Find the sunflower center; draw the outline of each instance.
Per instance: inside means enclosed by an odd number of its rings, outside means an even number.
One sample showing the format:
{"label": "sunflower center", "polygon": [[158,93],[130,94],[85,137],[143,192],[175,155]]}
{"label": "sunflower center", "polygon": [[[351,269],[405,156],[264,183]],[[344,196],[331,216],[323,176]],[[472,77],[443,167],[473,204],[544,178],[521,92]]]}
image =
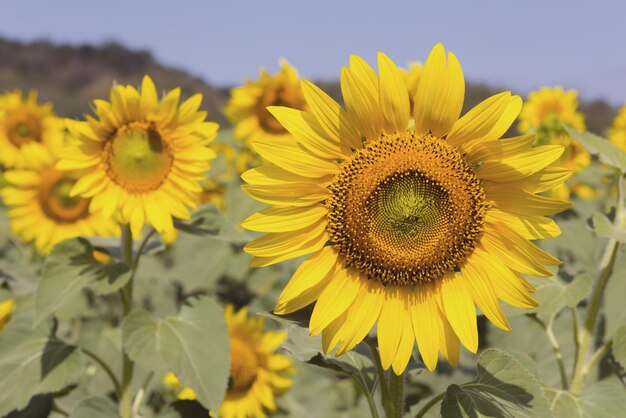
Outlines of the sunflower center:
{"label": "sunflower center", "polygon": [[260,98],[257,104],[257,111],[260,127],[265,131],[274,134],[283,134],[288,133],[282,124],[265,108],[269,106],[283,106],[298,109],[304,109],[304,104],[302,99],[297,96],[295,89],[287,89],[281,86],[273,89],[268,89],[266,93]]}
{"label": "sunflower center", "polygon": [[388,284],[411,286],[440,278],[447,272],[459,268],[472,251],[483,230],[485,208],[485,193],[473,169],[458,151],[443,140],[429,134],[417,135],[413,131],[379,138],[370,142],[342,163],[342,169],[330,185],[331,197],[327,202],[329,213],[329,230],[332,243],[344,258],[347,265],[354,267],[369,278]]}
{"label": "sunflower center", "polygon": [[89,209],[90,200],[76,196],[70,196],[70,192],[76,181],[72,179],[65,177],[62,172],[56,170],[52,170],[43,176],[43,180],[39,190],[39,200],[42,210],[47,217],[54,220],[59,223],[74,223],[81,219],[86,218],[89,214]]}
{"label": "sunflower center", "polygon": [[173,163],[173,158],[168,145],[162,138],[158,131],[143,123],[133,123],[119,129],[113,139],[105,144],[105,160],[107,164],[107,171],[111,178],[119,185],[131,192],[136,192],[140,193],[154,190],[160,186],[169,173]]}
{"label": "sunflower center", "polygon": [[41,140],[42,128],[40,120],[34,115],[28,112],[19,111],[7,116],[7,135],[9,139],[15,146],[20,147],[29,142],[40,142]]}
{"label": "sunflower center", "polygon": [[249,344],[235,337],[231,339],[231,358],[230,381],[229,389],[236,391],[246,391],[250,389],[256,380],[259,366],[259,360],[253,348]]}

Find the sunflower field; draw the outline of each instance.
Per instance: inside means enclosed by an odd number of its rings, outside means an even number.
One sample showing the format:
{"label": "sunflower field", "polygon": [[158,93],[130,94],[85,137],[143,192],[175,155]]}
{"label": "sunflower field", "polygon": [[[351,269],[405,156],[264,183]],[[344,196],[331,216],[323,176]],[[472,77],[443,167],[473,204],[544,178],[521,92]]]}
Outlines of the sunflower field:
{"label": "sunflower field", "polygon": [[63,117],[34,90],[9,89],[0,95],[0,417],[20,418],[375,417],[612,418],[626,415],[626,256],[621,246],[626,240],[626,105],[600,135],[590,133],[575,90],[549,85],[522,97],[504,90],[468,107],[464,72],[456,55],[437,43],[420,62],[401,67],[381,51],[374,63],[352,54],[336,72],[341,91],[330,93],[322,85],[305,79],[284,59],[277,72],[265,71],[233,88],[220,116],[204,111],[202,94],[182,95],[180,88],[164,89],[147,73],[138,85],[111,82],[108,97],[94,97],[84,104],[83,118]]}

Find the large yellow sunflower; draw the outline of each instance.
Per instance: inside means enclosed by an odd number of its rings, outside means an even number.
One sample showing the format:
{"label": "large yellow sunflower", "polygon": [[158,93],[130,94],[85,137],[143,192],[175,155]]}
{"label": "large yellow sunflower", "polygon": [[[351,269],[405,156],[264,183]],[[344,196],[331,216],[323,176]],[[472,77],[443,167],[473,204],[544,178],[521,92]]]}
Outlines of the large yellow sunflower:
{"label": "large yellow sunflower", "polygon": [[626,151],[626,105],[624,105],[619,111],[614,119],[612,124],[609,130],[609,140],[614,144],[622,149]]}
{"label": "large yellow sunflower", "polygon": [[245,189],[255,199],[273,205],[243,221],[246,229],[269,233],[244,247],[258,268],[308,254],[281,294],[274,312],[287,315],[316,301],[309,324],[312,335],[322,333],[324,350],[341,354],[354,348],[376,324],[382,365],[400,374],[405,368],[416,340],[425,365],[434,370],[439,352],[453,365],[458,363],[460,342],[473,353],[479,347],[475,305],[497,326],[508,331],[509,324],[500,307],[499,299],[519,308],[534,308],[533,287],[522,277],[522,273],[546,277],[552,274],[544,267],[561,263],[529,241],[557,236],[561,230],[547,215],[567,209],[571,203],[537,195],[563,182],[570,175],[567,169],[547,167],[560,158],[564,147],[552,145],[533,147],[534,135],[500,139],[518,115],[522,105],[521,99],[506,92],[491,96],[460,118],[465,88],[461,66],[454,55],[437,44],[428,57],[415,94],[414,129],[408,130],[410,114],[406,82],[396,65],[381,52],[378,57],[379,75],[357,55],[340,72],[345,110],[310,81],[302,84],[310,112],[281,107],[269,108],[276,118],[296,137],[292,143],[257,142],[256,149],[269,164],[244,173]]}
{"label": "large yellow sunflower", "polygon": [[[590,164],[591,156],[585,148],[567,134],[561,125],[566,124],[578,131],[582,132],[586,130],[584,115],[578,111],[577,94],[575,90],[564,91],[561,87],[548,88],[544,87],[536,91],[530,93],[522,109],[519,119],[518,130],[522,133],[536,133],[536,145],[552,144],[565,146],[565,150],[561,158],[557,161],[557,165],[571,170],[574,174],[579,172]],[[571,190],[563,183],[561,186],[550,191],[550,196],[568,199]],[[576,183],[572,190],[576,192],[586,190],[585,184]],[[584,192],[582,197],[590,197]]]}
{"label": "large yellow sunflower", "polygon": [[0,150],[0,163],[9,168],[23,168],[29,166],[29,161],[25,154],[33,155],[44,152],[46,147],[60,145],[63,140],[63,122],[54,114],[50,103],[40,104],[37,100],[37,93],[32,91],[24,98],[20,89],[0,96]]}
{"label": "large yellow sunflower", "polygon": [[0,331],[2,331],[10,319],[15,306],[13,299],[9,299],[0,302]]}
{"label": "large yellow sunflower", "polygon": [[202,98],[198,93],[179,105],[180,89],[174,89],[159,102],[155,86],[150,77],[145,76],[140,91],[131,86],[115,85],[110,92],[110,102],[99,100],[94,101],[96,117],[87,116],[87,121],[66,121],[69,132],[78,139],[76,145],[66,149],[58,169],[75,171],[82,175],[72,189],[71,195],[92,198],[89,208],[91,212],[101,212],[105,218],[117,213],[122,223],[129,223],[134,236],[138,236],[144,223],[150,223],[159,233],[170,234],[173,229],[172,216],[183,219],[190,218],[189,208],[193,208],[202,189],[198,182],[206,179],[206,173],[215,154],[208,146],[216,136],[218,125],[212,122],[205,122],[206,111],[198,111]]}
{"label": "large yellow sunflower", "polygon": [[[224,400],[219,409],[219,416],[226,418],[242,418],[265,417],[267,412],[272,412],[276,411],[275,395],[283,393],[291,387],[292,381],[289,376],[294,372],[290,358],[274,352],[286,337],[285,332],[272,332],[263,330],[264,324],[263,318],[249,318],[247,307],[235,312],[232,305],[227,305],[225,312],[226,321],[229,328],[231,361],[230,376],[230,383]],[[180,390],[180,382],[174,374],[168,372],[163,381],[178,391],[178,399],[195,400],[196,396],[192,388],[185,387]]]}
{"label": "large yellow sunflower", "polygon": [[38,252],[46,256],[59,241],[79,236],[111,236],[119,232],[119,228],[114,221],[99,214],[89,213],[90,198],[70,196],[70,191],[77,181],[74,177],[54,168],[57,161],[52,150],[37,151],[37,155],[31,155],[32,148],[22,154],[29,160],[31,168],[21,170],[15,169],[5,172],[5,178],[9,185],[1,190],[4,202],[8,207],[7,213],[10,219],[10,225],[12,233],[27,242],[33,241]]}
{"label": "large yellow sunflower", "polygon": [[300,86],[300,79],[295,69],[285,59],[280,62],[281,69],[274,77],[262,68],[259,79],[255,81],[247,81],[244,86],[237,87],[231,90],[231,97],[224,111],[227,117],[234,126],[234,138],[248,142],[257,140],[274,140],[289,139],[290,135],[287,131],[266,108],[270,106],[285,106],[302,110],[306,109],[306,104]]}

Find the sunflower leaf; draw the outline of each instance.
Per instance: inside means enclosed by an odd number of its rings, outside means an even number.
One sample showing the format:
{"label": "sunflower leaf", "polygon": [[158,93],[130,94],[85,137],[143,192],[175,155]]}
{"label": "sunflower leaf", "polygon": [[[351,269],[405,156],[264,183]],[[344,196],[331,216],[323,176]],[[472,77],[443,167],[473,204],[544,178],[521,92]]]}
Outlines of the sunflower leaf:
{"label": "sunflower leaf", "polygon": [[61,242],[55,247],[45,261],[40,280],[35,293],[35,324],[38,324],[55,312],[74,300],[86,286],[93,284],[95,293],[106,294],[115,291],[124,285],[130,277],[130,273],[128,267],[122,263],[114,262],[103,264],[95,259],[93,253],[94,248],[86,239],[77,238]]}
{"label": "sunflower leaf", "polygon": [[622,367],[626,367],[626,323],[618,327],[613,337],[612,350],[613,355],[615,359]]}
{"label": "sunflower leaf", "polygon": [[574,307],[580,302],[586,298],[592,288],[593,278],[589,273],[581,273],[574,278],[571,282],[567,283],[557,277],[545,282],[542,286],[537,287],[535,296],[539,303],[538,307],[534,309],[534,313],[550,315],[558,312],[565,307]]}
{"label": "sunflower leaf", "polygon": [[598,155],[601,162],[612,166],[618,169],[623,173],[626,173],[626,153],[621,149],[607,140],[599,136],[589,132],[579,132],[567,126],[564,126],[569,135],[582,144],[591,154]]}
{"label": "sunflower leaf", "polygon": [[53,325],[52,320],[47,320],[32,328],[33,312],[31,306],[23,306],[18,308],[11,320],[0,334],[0,393],[0,416],[4,416],[13,410],[26,407],[31,397],[37,394],[54,393],[62,390],[78,381],[85,367],[85,359],[83,353],[76,347],[58,340],[52,335]]}
{"label": "sunflower leaf", "polygon": [[625,409],[626,411],[626,392],[621,388],[610,383],[604,382],[599,382],[586,387],[579,398],[565,391],[557,390],[551,388],[545,389],[545,394],[550,405],[554,418],[612,418],[622,416]]}
{"label": "sunflower leaf", "polygon": [[607,238],[613,238],[622,243],[626,242],[626,232],[622,230],[615,226],[613,222],[604,214],[600,213],[593,214],[592,221],[594,230],[600,237]]}
{"label": "sunflower leaf", "polygon": [[68,418],[110,418],[118,415],[118,410],[117,406],[110,398],[102,396],[94,396],[82,400],[74,409],[70,414]]}
{"label": "sunflower leaf", "polygon": [[552,417],[549,405],[542,391],[539,381],[520,363],[507,353],[492,349],[484,352],[478,360],[477,377],[474,382],[462,385],[449,385],[441,405],[441,415],[445,418],[459,417],[468,418],[491,417],[495,418],[526,417]]}
{"label": "sunflower leaf", "polygon": [[124,320],[122,328],[125,351],[131,359],[147,370],[154,371],[158,376],[170,371],[178,376],[182,385],[193,389],[202,405],[216,409],[224,398],[229,377],[230,361],[228,331],[222,310],[214,300],[205,297],[191,300],[189,305],[184,306],[178,316],[155,320],[147,311],[135,310]]}
{"label": "sunflower leaf", "polygon": [[174,223],[176,228],[183,232],[194,235],[202,236],[225,241],[235,244],[244,244],[252,239],[236,225],[231,221],[213,204],[209,204],[199,208],[195,213],[192,219],[188,221],[175,220]]}

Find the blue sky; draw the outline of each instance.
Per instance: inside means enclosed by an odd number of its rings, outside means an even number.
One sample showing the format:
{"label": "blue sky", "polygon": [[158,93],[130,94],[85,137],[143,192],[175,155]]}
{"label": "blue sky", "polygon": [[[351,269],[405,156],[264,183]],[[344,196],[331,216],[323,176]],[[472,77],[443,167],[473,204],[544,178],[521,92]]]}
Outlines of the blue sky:
{"label": "blue sky", "polygon": [[356,53],[374,63],[376,51],[385,51],[399,66],[415,60],[423,61],[435,42],[442,42],[459,57],[468,79],[510,88],[519,93],[545,85],[557,85],[579,89],[581,96],[588,99],[605,98],[616,104],[626,103],[626,2],[621,0],[587,2],[567,0],[519,1],[495,0],[441,1],[263,0],[249,1],[227,0],[215,1],[203,0],[109,0],[105,1],[77,0],[12,0],[4,2],[0,16],[0,35],[19,40],[50,39],[56,42],[98,44],[108,40],[116,40],[134,49],[148,49],[164,64],[182,68],[216,85],[232,85],[257,75],[260,66],[276,71],[279,56],[287,58],[305,78],[338,79],[340,68],[348,62],[349,54]]}

